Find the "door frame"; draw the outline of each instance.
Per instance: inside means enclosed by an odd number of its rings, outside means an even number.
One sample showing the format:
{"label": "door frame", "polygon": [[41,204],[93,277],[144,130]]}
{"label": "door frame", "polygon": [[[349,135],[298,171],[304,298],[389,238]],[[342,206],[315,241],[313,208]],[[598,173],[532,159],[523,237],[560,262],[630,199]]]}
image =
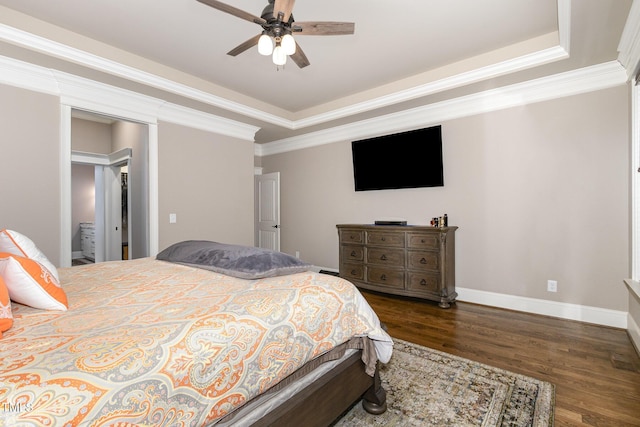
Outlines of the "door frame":
{"label": "door frame", "polygon": [[150,120],[148,115],[137,115],[133,113],[125,115],[114,115],[114,111],[100,108],[87,109],[79,105],[60,104],[60,199],[61,203],[60,228],[60,267],[70,267],[72,260],[72,207],[71,184],[71,163],[72,152],[71,135],[72,109],[82,110],[112,117],[119,119],[141,123],[146,125],[148,146],[148,204],[148,224],[149,230],[148,243],[150,256],[157,254],[159,245],[158,188],[158,126],[156,121]]}

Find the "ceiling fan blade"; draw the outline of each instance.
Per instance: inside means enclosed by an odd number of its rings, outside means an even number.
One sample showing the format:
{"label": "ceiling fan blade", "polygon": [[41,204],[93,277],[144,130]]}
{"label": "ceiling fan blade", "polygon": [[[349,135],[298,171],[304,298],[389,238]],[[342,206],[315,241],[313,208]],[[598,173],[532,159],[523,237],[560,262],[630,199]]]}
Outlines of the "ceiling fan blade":
{"label": "ceiling fan blade", "polygon": [[261,35],[262,34],[259,34],[239,45],[227,53],[228,55],[232,56],[236,56],[245,51],[258,44],[259,39]]}
{"label": "ceiling fan blade", "polygon": [[307,57],[296,41],[296,52],[289,57],[297,64],[299,68],[303,68],[309,65],[310,65],[310,63]]}
{"label": "ceiling fan blade", "polygon": [[274,10],[273,14],[276,19],[280,11],[284,14],[282,21],[284,22],[288,22],[293,8],[296,0],[275,0],[274,6]]}
{"label": "ceiling fan blade", "polygon": [[225,12],[242,19],[262,25],[267,22],[263,19],[247,12],[216,0],[197,0],[200,2],[220,11]]}
{"label": "ceiling fan blade", "polygon": [[[295,21],[292,27],[294,34],[309,35],[347,35],[354,34],[355,28],[355,23],[345,22],[323,22],[319,21],[299,22]],[[297,27],[301,28],[301,31],[297,30]]]}

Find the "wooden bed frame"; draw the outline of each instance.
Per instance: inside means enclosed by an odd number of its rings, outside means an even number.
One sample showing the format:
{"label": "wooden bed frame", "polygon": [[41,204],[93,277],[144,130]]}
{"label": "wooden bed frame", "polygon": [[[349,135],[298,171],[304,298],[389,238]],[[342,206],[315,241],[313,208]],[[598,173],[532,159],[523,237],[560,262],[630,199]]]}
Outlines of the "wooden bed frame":
{"label": "wooden bed frame", "polygon": [[373,377],[365,373],[365,366],[361,359],[363,350],[359,350],[303,390],[283,405],[268,414],[252,426],[256,427],[276,425],[281,426],[296,426],[315,427],[328,426],[362,398],[364,410],[372,414],[377,415],[386,411],[386,393],[381,384],[378,366]]}

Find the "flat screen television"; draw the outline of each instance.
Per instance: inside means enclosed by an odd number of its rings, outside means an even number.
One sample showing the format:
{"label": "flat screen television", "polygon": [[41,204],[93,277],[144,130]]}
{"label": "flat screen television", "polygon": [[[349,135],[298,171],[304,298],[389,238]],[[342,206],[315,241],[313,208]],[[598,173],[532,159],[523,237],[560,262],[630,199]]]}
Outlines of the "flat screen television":
{"label": "flat screen television", "polygon": [[442,148],[441,125],[432,127],[356,141],[352,141],[352,149],[355,190],[361,191],[444,186]]}

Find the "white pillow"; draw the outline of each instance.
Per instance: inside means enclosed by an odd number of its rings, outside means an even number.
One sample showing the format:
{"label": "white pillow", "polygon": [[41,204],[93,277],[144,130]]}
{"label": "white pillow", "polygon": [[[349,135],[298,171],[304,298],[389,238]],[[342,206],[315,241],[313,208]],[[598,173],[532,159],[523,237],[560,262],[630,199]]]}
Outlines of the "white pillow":
{"label": "white pillow", "polygon": [[59,281],[59,277],[57,269],[37,247],[33,241],[27,237],[13,230],[4,229],[0,231],[0,252],[8,253],[32,259],[38,262],[43,266]]}
{"label": "white pillow", "polygon": [[67,311],[68,303],[66,295],[58,282],[43,265],[33,259],[6,253],[0,253],[0,274],[6,286],[10,299],[16,302],[36,308],[47,310],[56,310]]}

